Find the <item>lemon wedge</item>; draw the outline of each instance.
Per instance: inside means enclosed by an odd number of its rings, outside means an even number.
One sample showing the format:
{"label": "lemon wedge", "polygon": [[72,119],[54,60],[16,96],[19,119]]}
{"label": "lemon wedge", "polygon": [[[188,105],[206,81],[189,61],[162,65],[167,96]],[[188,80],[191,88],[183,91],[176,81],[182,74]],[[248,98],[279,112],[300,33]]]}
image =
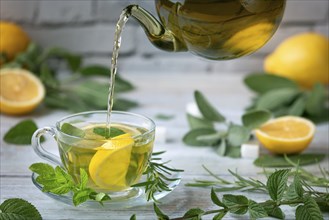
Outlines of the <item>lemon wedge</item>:
{"label": "lemon wedge", "polygon": [[126,183],[126,176],[129,167],[132,148],[134,144],[134,140],[130,134],[127,133],[122,135],[117,136],[105,143],[100,147],[95,148],[97,151],[90,161],[89,168],[89,173],[91,178],[94,182],[97,185],[101,188],[106,189],[112,191],[119,191],[124,189],[128,187]]}
{"label": "lemon wedge", "polygon": [[290,154],[299,153],[308,147],[313,138],[315,131],[315,125],[310,121],[306,119],[300,117],[292,116],[285,116],[283,117],[277,118],[264,124],[260,128],[255,131],[255,135],[261,144],[270,151],[277,154]]}

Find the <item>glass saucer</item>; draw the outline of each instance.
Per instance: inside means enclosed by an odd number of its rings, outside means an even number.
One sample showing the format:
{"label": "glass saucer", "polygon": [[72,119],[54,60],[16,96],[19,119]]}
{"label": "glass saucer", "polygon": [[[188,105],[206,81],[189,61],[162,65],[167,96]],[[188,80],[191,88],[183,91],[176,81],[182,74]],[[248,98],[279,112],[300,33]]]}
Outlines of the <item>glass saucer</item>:
{"label": "glass saucer", "polygon": [[[153,200],[147,201],[145,193],[144,187],[135,187],[129,191],[129,194],[122,193],[118,193],[118,195],[114,194],[110,194],[111,200],[103,201],[103,207],[98,201],[89,200],[79,205],[78,207],[105,208],[109,209],[114,208],[128,208],[138,206],[142,206],[153,202]],[[73,206],[72,198],[73,194],[69,193],[63,195],[59,195],[48,192],[42,192],[42,185],[36,182],[36,177],[39,176],[35,173],[32,173],[32,181],[35,186],[43,193],[57,201]],[[159,200],[164,197],[171,193],[179,184],[181,180],[181,174],[178,172],[173,174],[169,177],[175,179],[179,179],[168,183],[168,186],[171,191],[164,191],[155,193],[154,199]]]}

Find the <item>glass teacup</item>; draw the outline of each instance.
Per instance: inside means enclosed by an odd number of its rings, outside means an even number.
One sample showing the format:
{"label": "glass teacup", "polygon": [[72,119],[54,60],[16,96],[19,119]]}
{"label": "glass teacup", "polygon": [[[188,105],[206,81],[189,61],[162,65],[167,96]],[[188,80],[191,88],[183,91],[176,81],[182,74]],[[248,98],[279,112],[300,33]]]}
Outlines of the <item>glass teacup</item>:
{"label": "glass teacup", "polygon": [[[130,197],[136,194],[131,186],[139,181],[147,165],[153,150],[155,127],[154,122],[150,119],[141,115],[125,112],[115,111],[111,112],[111,125],[109,130],[106,125],[107,117],[107,111],[91,111],[70,115],[58,121],[55,127],[46,127],[38,129],[34,134],[32,138],[32,145],[35,152],[42,158],[51,162],[56,165],[64,167],[77,183],[80,178],[80,169],[84,169],[88,173],[89,179],[88,186],[98,192],[106,192],[112,197]],[[41,137],[46,134],[49,134],[54,137],[57,143],[60,157],[48,152],[41,143]]]}

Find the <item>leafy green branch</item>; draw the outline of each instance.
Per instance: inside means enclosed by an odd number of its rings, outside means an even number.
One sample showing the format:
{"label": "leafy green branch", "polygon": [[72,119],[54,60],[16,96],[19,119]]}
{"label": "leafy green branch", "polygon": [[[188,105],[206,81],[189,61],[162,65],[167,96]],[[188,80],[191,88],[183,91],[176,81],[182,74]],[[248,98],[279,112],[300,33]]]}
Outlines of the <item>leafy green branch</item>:
{"label": "leafy green branch", "polygon": [[195,91],[194,94],[195,101],[203,117],[198,117],[187,113],[187,117],[190,127],[190,131],[184,135],[183,140],[185,144],[192,146],[212,146],[216,148],[216,152],[221,156],[240,157],[240,146],[250,140],[251,136],[251,131],[267,121],[271,118],[271,113],[265,110],[260,110],[250,111],[244,114],[241,118],[243,125],[239,125],[232,122],[227,121],[225,117],[215,108],[210,103],[200,91]]}
{"label": "leafy green branch", "polygon": [[[108,83],[103,83],[91,78],[92,76],[105,77],[110,78],[110,69],[101,65],[83,65],[83,59],[80,55],[74,54],[62,48],[50,48],[43,50],[32,42],[25,51],[17,55],[14,60],[3,64],[2,68],[21,68],[28,69],[38,77],[46,87],[46,96],[44,101],[45,105],[51,108],[57,108],[77,112],[99,109],[106,109],[108,100],[108,91],[109,87]],[[119,93],[131,91],[135,88],[130,82],[124,79],[117,74],[115,86],[114,109],[121,110],[127,110],[138,105],[135,101],[125,99],[117,97]],[[66,64],[69,74],[67,77],[59,76],[60,71],[59,67],[62,62]]]}
{"label": "leafy green branch", "polygon": [[324,122],[329,120],[328,110],[328,94],[324,85],[317,84],[310,90],[303,90],[293,81],[287,78],[271,74],[261,73],[256,73],[252,74],[249,74],[244,80],[245,85],[257,94],[253,99],[251,104],[248,108],[248,110],[264,109],[271,111],[275,117],[286,115],[291,115],[300,116],[311,119],[315,122]]}
{"label": "leafy green branch", "polygon": [[[219,220],[229,213],[240,215],[244,215],[248,213],[250,219],[257,219],[269,216],[280,219],[286,218],[281,208],[283,206],[296,206],[295,215],[295,220],[314,219],[320,220],[324,219],[321,210],[328,210],[329,204],[329,193],[319,192],[315,190],[300,178],[299,172],[293,172],[289,169],[282,169],[274,172],[268,177],[266,183],[263,183],[257,180],[243,178],[243,177],[231,171],[229,172],[238,179],[234,184],[238,185],[243,188],[251,187],[258,190],[260,189],[268,193],[270,199],[265,201],[257,202],[242,195],[224,194],[221,200],[216,193],[217,188],[212,188],[210,196],[212,201],[218,208],[211,210],[203,210],[199,208],[193,208],[189,210],[181,217],[175,218],[171,218],[164,213],[155,203],[154,205],[154,210],[158,218],[162,220],[177,220],[190,219],[201,220],[202,217],[208,215],[213,215],[213,220]],[[218,184],[233,184],[216,176],[208,170],[212,176],[214,176]],[[200,182],[201,186],[211,186],[213,185],[206,182]],[[293,174],[293,181],[289,184],[288,177]],[[227,188],[223,191],[236,191],[236,188]]]}

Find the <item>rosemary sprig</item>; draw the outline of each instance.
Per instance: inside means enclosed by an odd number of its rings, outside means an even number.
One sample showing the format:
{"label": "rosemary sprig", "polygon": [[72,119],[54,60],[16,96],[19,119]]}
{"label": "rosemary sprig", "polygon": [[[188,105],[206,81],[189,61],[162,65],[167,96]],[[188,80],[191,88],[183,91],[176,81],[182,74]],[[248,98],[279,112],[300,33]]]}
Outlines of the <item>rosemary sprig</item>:
{"label": "rosemary sprig", "polygon": [[146,175],[146,181],[134,185],[131,187],[145,187],[145,191],[147,199],[147,201],[153,200],[155,202],[159,202],[156,198],[156,193],[164,191],[170,191],[172,190],[168,185],[169,182],[171,182],[179,180],[181,178],[171,178],[172,172],[183,172],[184,170],[179,169],[175,169],[165,165],[171,161],[161,162],[159,161],[163,160],[159,157],[156,156],[163,154],[166,151],[162,151],[160,152],[156,152],[152,153],[152,157],[150,159],[147,167],[143,174]]}

